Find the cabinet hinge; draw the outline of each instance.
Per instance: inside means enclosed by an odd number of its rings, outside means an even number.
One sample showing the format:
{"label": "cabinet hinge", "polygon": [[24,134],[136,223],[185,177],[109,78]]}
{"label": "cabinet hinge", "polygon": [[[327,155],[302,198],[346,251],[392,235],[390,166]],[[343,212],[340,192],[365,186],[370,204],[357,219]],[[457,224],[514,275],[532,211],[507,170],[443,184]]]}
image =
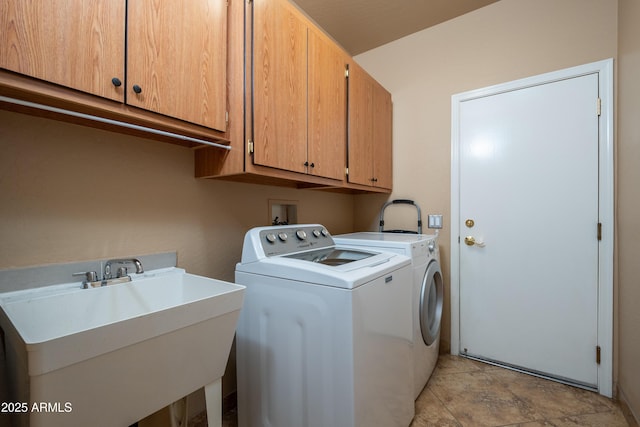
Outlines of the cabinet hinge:
{"label": "cabinet hinge", "polygon": [[348,177],[349,173],[349,168],[347,168],[349,167],[345,168],[345,173]]}
{"label": "cabinet hinge", "polygon": [[349,76],[349,68],[348,63],[345,68],[345,77],[348,78]]}
{"label": "cabinet hinge", "polygon": [[602,105],[601,98],[597,98],[597,116],[601,116],[601,111]]}
{"label": "cabinet hinge", "polygon": [[247,145],[247,150],[248,154],[253,154],[254,152],[254,142],[252,140],[248,140]]}
{"label": "cabinet hinge", "polygon": [[596,346],[596,363],[599,364],[601,363],[601,348],[600,346]]}
{"label": "cabinet hinge", "polygon": [[228,125],[229,119],[229,113],[227,110],[225,113],[225,121]]}
{"label": "cabinet hinge", "polygon": [[597,227],[597,240],[600,241],[602,240],[602,223],[598,222]]}

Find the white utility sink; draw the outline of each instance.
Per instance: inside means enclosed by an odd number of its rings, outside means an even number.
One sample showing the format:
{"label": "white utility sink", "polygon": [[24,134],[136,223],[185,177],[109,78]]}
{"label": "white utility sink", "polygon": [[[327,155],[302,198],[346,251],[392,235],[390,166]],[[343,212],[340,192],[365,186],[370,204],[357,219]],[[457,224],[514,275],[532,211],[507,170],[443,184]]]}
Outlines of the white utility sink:
{"label": "white utility sink", "polygon": [[29,403],[26,413],[16,417],[17,425],[44,426],[90,425],[95,426],[127,426],[202,387],[207,391],[208,409],[210,393],[219,394],[219,380],[224,372],[243,299],[244,286],[189,274],[177,267],[132,275],[133,281],[98,288],[80,289],[79,284],[59,285],[23,291],[0,294],[0,326],[5,333],[7,370],[12,401]]}

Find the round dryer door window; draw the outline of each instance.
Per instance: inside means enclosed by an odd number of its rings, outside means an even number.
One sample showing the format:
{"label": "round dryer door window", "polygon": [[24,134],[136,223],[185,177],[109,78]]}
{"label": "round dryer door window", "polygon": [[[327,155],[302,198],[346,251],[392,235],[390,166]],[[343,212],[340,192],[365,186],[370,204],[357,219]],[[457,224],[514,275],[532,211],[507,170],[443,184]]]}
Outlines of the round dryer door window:
{"label": "round dryer door window", "polygon": [[436,341],[439,337],[443,304],[443,284],[441,270],[438,261],[432,261],[429,265],[424,276],[421,291],[419,312],[420,326],[423,339],[426,345],[430,345]]}

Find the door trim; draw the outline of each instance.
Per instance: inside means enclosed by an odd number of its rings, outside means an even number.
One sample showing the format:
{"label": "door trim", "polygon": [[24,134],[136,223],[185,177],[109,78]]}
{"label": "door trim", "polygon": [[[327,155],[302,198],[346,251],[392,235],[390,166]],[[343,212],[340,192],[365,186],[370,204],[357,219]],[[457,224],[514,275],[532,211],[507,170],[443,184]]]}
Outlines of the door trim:
{"label": "door trim", "polygon": [[[613,59],[604,60],[514,81],[453,95],[452,99],[451,156],[451,253],[450,276],[451,308],[451,353],[456,355],[460,353],[460,280],[459,271],[460,241],[459,216],[460,212],[459,193],[460,106],[462,102],[566,79],[597,73],[599,85],[599,96],[601,100],[601,112],[599,126],[599,220],[602,225],[602,238],[599,243],[598,290],[597,339],[601,352],[601,361],[597,368],[598,392],[606,397],[612,397],[613,391],[613,277],[614,255],[614,168]],[[594,238],[596,238],[596,227],[594,223]],[[594,359],[597,351],[594,347]]]}

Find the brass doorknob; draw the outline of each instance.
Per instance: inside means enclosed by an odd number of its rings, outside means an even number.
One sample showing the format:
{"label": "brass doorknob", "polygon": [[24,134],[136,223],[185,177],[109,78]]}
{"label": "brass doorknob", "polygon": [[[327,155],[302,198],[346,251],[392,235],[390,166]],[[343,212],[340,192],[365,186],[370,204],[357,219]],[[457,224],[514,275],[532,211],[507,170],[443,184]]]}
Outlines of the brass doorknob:
{"label": "brass doorknob", "polygon": [[475,245],[479,247],[484,247],[485,245],[486,244],[480,241],[476,241],[474,237],[472,236],[466,236],[464,239],[465,244],[469,246],[473,246]]}

